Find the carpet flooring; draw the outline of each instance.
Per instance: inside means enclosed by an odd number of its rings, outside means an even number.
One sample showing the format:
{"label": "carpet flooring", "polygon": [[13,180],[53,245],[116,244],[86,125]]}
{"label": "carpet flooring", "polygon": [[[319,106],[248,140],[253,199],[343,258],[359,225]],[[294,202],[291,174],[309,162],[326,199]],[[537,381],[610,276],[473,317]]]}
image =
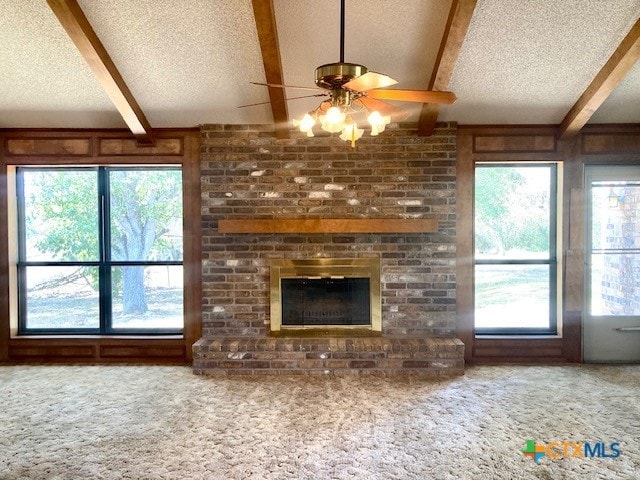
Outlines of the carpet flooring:
{"label": "carpet flooring", "polygon": [[[383,378],[368,376],[324,377],[272,377],[229,379],[194,376],[187,367],[127,366],[0,366],[0,479],[452,479],[640,479],[640,366],[505,366],[468,368],[465,376],[451,379]],[[605,442],[605,453],[611,454],[610,443],[619,442],[620,455],[616,458],[581,458],[564,455],[561,444],[550,450],[555,458],[543,455],[538,464],[521,453],[529,439],[540,445],[550,442]]]}

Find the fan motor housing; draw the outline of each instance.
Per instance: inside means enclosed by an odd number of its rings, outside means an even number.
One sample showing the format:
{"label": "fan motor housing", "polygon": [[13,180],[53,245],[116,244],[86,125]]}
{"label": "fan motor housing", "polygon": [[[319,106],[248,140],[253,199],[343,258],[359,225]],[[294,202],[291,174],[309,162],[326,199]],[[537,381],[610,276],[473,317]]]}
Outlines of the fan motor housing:
{"label": "fan motor housing", "polygon": [[316,79],[315,82],[318,87],[329,90],[341,89],[343,85],[351,80],[364,74],[368,71],[366,67],[361,65],[350,63],[333,63],[320,66],[316,68],[315,75]]}

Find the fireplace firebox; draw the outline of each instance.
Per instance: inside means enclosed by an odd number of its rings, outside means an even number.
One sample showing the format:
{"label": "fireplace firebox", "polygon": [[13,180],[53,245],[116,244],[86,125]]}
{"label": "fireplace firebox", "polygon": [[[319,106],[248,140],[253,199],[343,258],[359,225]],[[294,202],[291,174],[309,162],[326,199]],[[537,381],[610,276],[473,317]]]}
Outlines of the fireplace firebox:
{"label": "fireplace firebox", "polygon": [[380,264],[377,258],[365,259],[327,259],[293,260],[278,259],[271,262],[271,313],[270,330],[272,334],[321,333],[337,334],[342,333],[364,333],[369,335],[381,332],[381,305]]}
{"label": "fireplace firebox", "polygon": [[281,280],[282,312],[282,326],[353,325],[366,326],[370,325],[370,282],[368,278],[285,278]]}

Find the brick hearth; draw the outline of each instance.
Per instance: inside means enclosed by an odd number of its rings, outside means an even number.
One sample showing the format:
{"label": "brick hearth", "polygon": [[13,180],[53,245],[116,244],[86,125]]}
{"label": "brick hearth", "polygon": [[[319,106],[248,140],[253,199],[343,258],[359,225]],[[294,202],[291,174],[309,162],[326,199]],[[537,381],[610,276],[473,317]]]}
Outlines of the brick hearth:
{"label": "brick hearth", "polygon": [[451,338],[424,337],[420,338],[397,337],[313,338],[223,337],[219,339],[202,339],[194,346],[194,371],[199,374],[250,375],[269,373],[274,374],[300,374],[304,373],[329,374],[367,373],[380,375],[393,374],[417,374],[431,376],[446,376],[462,374],[464,369],[464,346],[459,339]]}
{"label": "brick hearth", "polygon": [[[265,370],[293,372],[356,371],[419,372],[436,375],[461,373],[463,366],[462,342],[454,338],[456,301],[455,265],[456,175],[456,124],[439,124],[433,137],[418,137],[415,124],[391,124],[380,137],[362,137],[355,150],[335,136],[308,137],[294,132],[290,140],[276,140],[270,126],[212,125],[202,126],[201,177],[202,196],[203,338],[193,346],[195,373],[255,373]],[[271,259],[360,258],[380,258],[382,290],[382,336],[361,338],[270,338],[268,334],[269,316],[269,263]],[[279,219],[436,219],[439,227],[436,233],[332,234],[225,234],[218,231],[218,220]]]}

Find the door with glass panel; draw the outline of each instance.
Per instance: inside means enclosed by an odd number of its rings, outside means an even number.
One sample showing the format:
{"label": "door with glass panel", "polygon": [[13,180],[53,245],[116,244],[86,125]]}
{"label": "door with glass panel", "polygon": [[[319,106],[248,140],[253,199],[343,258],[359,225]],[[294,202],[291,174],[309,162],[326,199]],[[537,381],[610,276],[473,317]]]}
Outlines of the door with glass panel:
{"label": "door with glass panel", "polygon": [[585,362],[640,362],[640,167],[614,166],[593,166],[586,169],[587,228],[586,257],[586,303],[583,333],[583,352]]}
{"label": "door with glass panel", "polygon": [[559,165],[552,163],[501,163],[497,164],[477,164],[475,171],[474,229],[475,271],[475,332],[479,335],[557,334],[558,293],[557,288],[557,190]]}

